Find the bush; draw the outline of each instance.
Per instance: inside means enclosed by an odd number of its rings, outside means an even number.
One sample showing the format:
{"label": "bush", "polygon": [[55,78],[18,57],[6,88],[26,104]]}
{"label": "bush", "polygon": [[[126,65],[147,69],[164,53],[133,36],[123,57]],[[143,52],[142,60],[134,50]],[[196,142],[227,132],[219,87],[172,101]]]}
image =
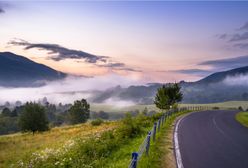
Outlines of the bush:
{"label": "bush", "polygon": [[240,111],[244,111],[241,105],[240,107],[239,105],[238,110]]}
{"label": "bush", "polygon": [[157,113],[153,115],[152,114],[152,118],[153,122],[157,121],[163,114],[164,113]]}
{"label": "bush", "polygon": [[98,119],[91,121],[91,125],[96,126],[97,126],[101,125],[104,121],[103,120],[98,118]]}
{"label": "bush", "polygon": [[218,107],[214,107],[211,109],[216,110],[221,109]]}

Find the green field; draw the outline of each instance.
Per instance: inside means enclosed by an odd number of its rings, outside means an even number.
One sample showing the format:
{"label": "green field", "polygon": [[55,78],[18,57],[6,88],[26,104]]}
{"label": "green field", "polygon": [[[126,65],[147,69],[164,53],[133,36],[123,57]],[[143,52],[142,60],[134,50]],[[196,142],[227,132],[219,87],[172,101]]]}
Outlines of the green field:
{"label": "green field", "polygon": [[[92,104],[91,106],[91,110],[97,112],[103,110],[101,111],[110,112],[127,112],[136,110],[143,111],[147,106],[148,111],[159,111],[159,109],[154,106],[156,105],[137,105],[118,107],[118,106],[102,104]],[[181,107],[196,106],[205,106],[212,107],[229,108],[238,108],[240,105],[243,109],[247,109],[248,107],[248,101],[228,101],[226,102],[215,103],[207,104],[180,104]]]}

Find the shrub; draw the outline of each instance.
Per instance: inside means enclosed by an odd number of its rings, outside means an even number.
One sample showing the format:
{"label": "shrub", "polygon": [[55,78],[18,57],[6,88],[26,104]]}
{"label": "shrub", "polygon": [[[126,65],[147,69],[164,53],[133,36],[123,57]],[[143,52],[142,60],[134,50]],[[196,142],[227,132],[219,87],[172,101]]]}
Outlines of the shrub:
{"label": "shrub", "polygon": [[104,121],[103,120],[98,118],[98,119],[91,121],[91,125],[96,126],[97,126],[101,125]]}
{"label": "shrub", "polygon": [[145,128],[146,128],[152,125],[153,119],[154,118],[146,116],[143,114],[139,114],[138,116],[134,117],[132,117],[130,113],[127,113],[125,118],[122,121],[122,123],[120,127],[117,132],[121,138],[133,138],[140,134],[144,132]]}
{"label": "shrub", "polygon": [[157,113],[153,115],[152,114],[152,118],[153,122],[158,120],[162,115],[164,113]]}
{"label": "shrub", "polygon": [[211,109],[216,110],[221,109],[218,107],[214,107]]}
{"label": "shrub", "polygon": [[240,111],[244,111],[241,105],[240,107],[239,105],[238,110]]}

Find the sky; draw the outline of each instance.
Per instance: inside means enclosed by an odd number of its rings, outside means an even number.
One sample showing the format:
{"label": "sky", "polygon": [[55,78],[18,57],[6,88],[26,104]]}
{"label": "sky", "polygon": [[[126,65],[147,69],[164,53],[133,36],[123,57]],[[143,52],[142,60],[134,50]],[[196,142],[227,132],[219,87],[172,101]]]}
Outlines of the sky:
{"label": "sky", "polygon": [[212,73],[248,65],[248,2],[213,1],[203,2],[192,1],[156,2],[130,2],[112,2],[52,1],[11,1],[5,2],[0,0],[0,51],[10,51],[51,67],[57,70],[71,74],[90,76],[99,76],[118,75],[137,80],[142,83],[155,82],[195,81]]}

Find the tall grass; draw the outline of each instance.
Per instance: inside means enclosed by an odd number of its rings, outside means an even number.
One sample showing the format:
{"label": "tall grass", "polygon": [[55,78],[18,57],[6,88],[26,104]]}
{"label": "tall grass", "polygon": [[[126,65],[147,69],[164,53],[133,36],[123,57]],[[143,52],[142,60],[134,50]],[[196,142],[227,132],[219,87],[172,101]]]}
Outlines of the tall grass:
{"label": "tall grass", "polygon": [[126,167],[131,156],[131,148],[135,147],[143,141],[144,136],[151,127],[153,123],[161,114],[157,114],[156,116],[150,117],[141,114],[136,117],[131,117],[131,115],[127,115],[122,121],[120,121],[117,128],[99,133],[91,136],[87,139],[79,137],[73,139],[61,147],[57,149],[50,149],[48,148],[39,152],[35,152],[18,162],[14,167],[37,167],[41,168],[64,167],[103,167]]}
{"label": "tall grass", "polygon": [[39,153],[51,151],[51,149],[56,150],[62,148],[65,144],[69,144],[73,140],[79,138],[83,139],[88,138],[93,135],[95,135],[105,131],[111,129],[118,127],[119,123],[115,122],[107,122],[98,127],[92,126],[88,123],[71,126],[66,126],[62,127],[54,128],[49,131],[42,133],[35,133],[34,135],[31,133],[27,133],[21,134],[21,133],[3,136],[0,136],[0,167],[11,167],[12,164],[16,163],[20,160],[27,159],[25,158],[30,158],[33,153]]}

